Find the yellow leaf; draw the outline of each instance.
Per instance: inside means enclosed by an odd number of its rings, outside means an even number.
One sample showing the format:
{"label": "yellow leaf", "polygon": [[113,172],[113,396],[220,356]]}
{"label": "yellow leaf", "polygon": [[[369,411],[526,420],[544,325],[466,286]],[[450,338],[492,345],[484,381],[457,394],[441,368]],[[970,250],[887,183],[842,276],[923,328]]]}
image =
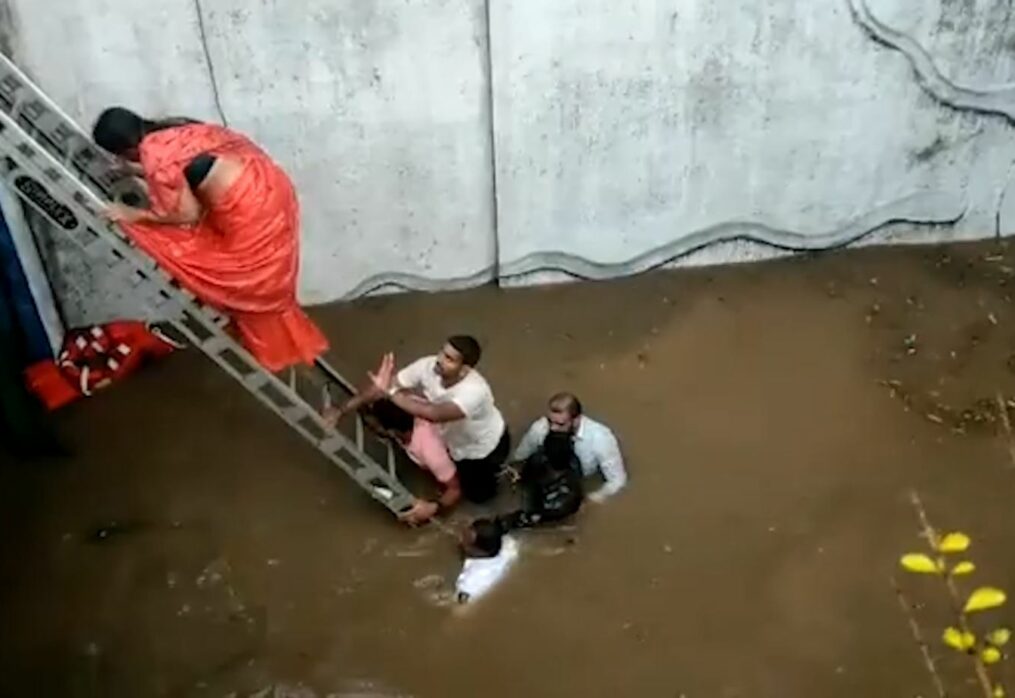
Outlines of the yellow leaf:
{"label": "yellow leaf", "polygon": [[975,645],[976,640],[974,635],[968,631],[964,633],[958,629],[953,627],[949,627],[945,629],[942,638],[943,642],[948,646],[958,651],[967,651]]}
{"label": "yellow leaf", "polygon": [[991,587],[982,587],[975,590],[967,600],[963,611],[967,613],[992,609],[1000,606],[1004,604],[1006,600],[1006,596],[1005,592],[999,589]]}
{"label": "yellow leaf", "polygon": [[1003,646],[1009,642],[1011,638],[1011,631],[1007,628],[999,628],[990,632],[987,636],[988,642],[996,647],[1000,647]]}
{"label": "yellow leaf", "polygon": [[993,698],[1005,698],[1006,694],[1004,688],[999,684],[994,687],[992,694]]}
{"label": "yellow leaf", "polygon": [[924,554],[914,553],[910,553],[903,556],[900,561],[902,566],[907,570],[914,573],[933,574],[940,573],[942,569],[940,564]]}
{"label": "yellow leaf", "polygon": [[966,575],[972,573],[975,569],[974,563],[966,560],[955,565],[951,570],[951,574],[955,576]]}
{"label": "yellow leaf", "polygon": [[971,540],[966,534],[959,532],[953,532],[947,534],[937,542],[937,550],[944,553],[950,553],[963,552],[970,546]]}
{"label": "yellow leaf", "polygon": [[990,665],[997,663],[1001,658],[1001,651],[995,647],[987,647],[981,651],[981,659],[985,665]]}

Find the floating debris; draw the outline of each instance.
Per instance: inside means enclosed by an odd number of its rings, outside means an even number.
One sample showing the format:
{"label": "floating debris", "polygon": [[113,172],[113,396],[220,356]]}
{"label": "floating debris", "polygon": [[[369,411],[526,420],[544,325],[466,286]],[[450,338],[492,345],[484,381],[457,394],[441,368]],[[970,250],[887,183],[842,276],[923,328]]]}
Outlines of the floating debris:
{"label": "floating debris", "polygon": [[87,539],[91,542],[96,543],[101,543],[106,541],[113,537],[142,532],[151,526],[149,522],[133,520],[118,521],[114,520],[98,526],[87,535]]}
{"label": "floating debris", "polygon": [[917,349],[916,345],[917,337],[915,333],[909,335],[904,339],[903,344],[906,350],[907,355],[914,355],[917,353]]}

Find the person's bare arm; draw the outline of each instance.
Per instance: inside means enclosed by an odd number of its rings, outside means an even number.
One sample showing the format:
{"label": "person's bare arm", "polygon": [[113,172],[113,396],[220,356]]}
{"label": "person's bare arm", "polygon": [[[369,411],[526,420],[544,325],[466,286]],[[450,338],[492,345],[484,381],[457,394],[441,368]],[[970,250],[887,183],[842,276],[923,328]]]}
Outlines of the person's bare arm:
{"label": "person's bare arm", "polygon": [[440,507],[445,510],[449,509],[455,506],[461,498],[462,494],[459,478],[456,474],[446,485],[444,490],[438,500]]}
{"label": "person's bare arm", "polygon": [[392,393],[391,399],[394,404],[415,417],[421,418],[434,423],[444,423],[463,419],[467,416],[457,404],[450,402],[433,403],[416,396],[410,395],[401,391]]}
{"label": "person's bare arm", "polygon": [[411,415],[435,423],[442,423],[464,419],[466,415],[462,408],[451,402],[432,403],[417,395],[407,393],[394,374],[394,357],[393,353],[387,353],[383,359],[377,371],[369,374],[374,387],[374,392],[378,395],[387,395],[393,403]]}
{"label": "person's bare arm", "polygon": [[435,501],[416,499],[411,510],[400,516],[403,521],[412,525],[420,525],[428,522],[432,519],[442,510],[446,511],[454,507],[461,498],[462,494],[459,478],[456,474],[450,481],[446,483],[440,497]]}
{"label": "person's bare arm", "polygon": [[331,407],[324,410],[323,415],[326,421],[334,428],[345,414],[356,412],[363,407],[376,402],[376,397],[368,390],[361,389],[344,403],[336,407]]}
{"label": "person's bare arm", "polygon": [[189,188],[183,188],[181,192],[180,200],[177,210],[164,214],[158,214],[154,210],[137,208],[118,203],[109,204],[104,215],[112,222],[137,223],[146,223],[160,225],[166,225],[187,226],[195,224],[202,219],[204,211],[200,202]]}

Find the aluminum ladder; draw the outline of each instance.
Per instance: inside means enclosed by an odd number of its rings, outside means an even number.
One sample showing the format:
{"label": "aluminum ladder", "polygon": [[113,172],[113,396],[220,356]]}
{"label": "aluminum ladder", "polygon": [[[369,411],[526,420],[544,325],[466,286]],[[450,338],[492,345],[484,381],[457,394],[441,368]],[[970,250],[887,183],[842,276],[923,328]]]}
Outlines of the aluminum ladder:
{"label": "aluminum ladder", "polygon": [[[309,401],[313,399],[299,382],[294,370],[286,381],[266,370],[224,331],[228,318],[193,297],[131,242],[119,228],[99,216],[106,202],[135,198],[144,201],[143,189],[111,157],[91,142],[90,137],[5,56],[0,55],[0,172],[9,186],[61,234],[71,239],[101,273],[117,277],[153,315],[167,319],[174,331],[193,344],[374,498],[394,513],[402,513],[411,508],[413,497],[397,478],[393,446],[369,432],[357,414],[351,435],[329,427]],[[316,380],[311,381],[323,408],[330,404],[334,393],[348,396],[354,392],[354,386],[323,361],[316,362]]]}

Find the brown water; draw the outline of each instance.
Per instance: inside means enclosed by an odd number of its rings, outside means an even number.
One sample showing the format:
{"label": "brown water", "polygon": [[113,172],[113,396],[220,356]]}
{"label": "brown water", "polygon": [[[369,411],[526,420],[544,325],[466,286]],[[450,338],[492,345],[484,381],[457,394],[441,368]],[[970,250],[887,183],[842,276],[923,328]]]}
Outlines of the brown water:
{"label": "brown water", "polygon": [[[628,490],[605,505],[586,508],[575,531],[526,536],[521,561],[500,587],[460,618],[427,599],[436,577],[451,581],[459,568],[453,543],[437,531],[403,529],[198,354],[183,352],[58,417],[77,454],[67,463],[2,468],[0,696],[655,696],[696,698],[937,695],[890,581],[900,554],[921,545],[908,491],[919,491],[935,524],[971,533],[977,581],[1006,587],[1015,577],[1010,511],[1015,475],[990,402],[998,390],[1015,395],[1015,316],[1008,296],[1015,258],[991,244],[947,249],[879,249],[773,263],[509,292],[484,289],[457,294],[382,298],[316,313],[334,341],[333,362],[351,375],[361,373],[389,348],[404,362],[436,349],[447,333],[474,332],[487,350],[481,366],[517,436],[555,390],[569,388],[620,435],[632,478]],[[978,695],[965,659],[938,648],[947,601],[935,579],[901,576],[952,696]]]}

